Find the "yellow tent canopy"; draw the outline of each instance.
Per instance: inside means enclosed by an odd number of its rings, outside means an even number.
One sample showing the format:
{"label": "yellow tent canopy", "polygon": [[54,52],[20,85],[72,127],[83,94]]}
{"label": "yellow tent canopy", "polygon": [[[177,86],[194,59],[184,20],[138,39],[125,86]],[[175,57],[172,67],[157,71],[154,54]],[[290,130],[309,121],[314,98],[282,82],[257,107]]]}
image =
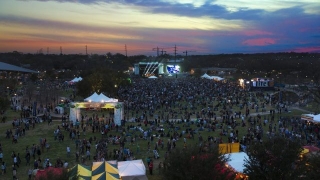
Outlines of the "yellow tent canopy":
{"label": "yellow tent canopy", "polygon": [[87,166],[79,164],[76,165],[68,170],[69,174],[69,176],[72,180],[73,177],[78,177],[78,179],[83,180],[90,180],[92,175],[91,166]]}
{"label": "yellow tent canopy", "polygon": [[120,180],[119,174],[113,174],[106,172],[105,172],[92,176],[92,179],[90,180]]}
{"label": "yellow tent canopy", "polygon": [[92,169],[92,175],[96,175],[101,173],[106,172],[114,174],[119,174],[119,172],[117,166],[118,165],[115,165],[105,161],[106,162],[93,162]]}

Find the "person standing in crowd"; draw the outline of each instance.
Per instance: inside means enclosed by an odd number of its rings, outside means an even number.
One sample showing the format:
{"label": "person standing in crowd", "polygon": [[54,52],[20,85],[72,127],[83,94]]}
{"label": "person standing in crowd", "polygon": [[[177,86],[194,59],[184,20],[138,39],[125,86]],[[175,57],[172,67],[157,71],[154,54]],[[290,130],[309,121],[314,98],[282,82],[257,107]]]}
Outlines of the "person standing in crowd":
{"label": "person standing in crowd", "polygon": [[28,180],[31,180],[33,171],[32,168],[29,168],[28,173]]}
{"label": "person standing in crowd", "polygon": [[70,157],[71,150],[69,146],[68,145],[66,151],[67,149],[67,157]]}
{"label": "person standing in crowd", "polygon": [[3,152],[1,150],[0,155],[0,164],[2,162],[3,158]]}
{"label": "person standing in crowd", "polygon": [[25,158],[26,160],[26,165],[30,165],[30,160],[31,156],[29,150],[26,152]]}
{"label": "person standing in crowd", "polygon": [[6,163],[4,162],[3,161],[1,166],[2,174],[2,175],[6,174]]}
{"label": "person standing in crowd", "polygon": [[39,164],[37,160],[35,160],[34,163],[34,169],[38,169]]}
{"label": "person standing in crowd", "polygon": [[146,159],[147,163],[148,167],[151,161],[150,157],[148,156]]}
{"label": "person standing in crowd", "polygon": [[149,171],[150,175],[152,175],[153,167],[153,161],[151,160],[148,167],[149,167]]}
{"label": "person standing in crowd", "polygon": [[18,160],[17,156],[14,156],[13,159],[14,167],[19,167]]}
{"label": "person standing in crowd", "polygon": [[137,144],[137,154],[140,154],[140,147],[138,143]]}
{"label": "person standing in crowd", "polygon": [[89,148],[86,152],[86,156],[90,161],[90,153]]}
{"label": "person standing in crowd", "polygon": [[68,162],[66,160],[64,164],[63,163],[63,168],[68,168]]}
{"label": "person standing in crowd", "polygon": [[15,166],[16,165],[12,165],[12,170],[13,180],[17,180],[18,179],[17,176],[17,170]]}
{"label": "person standing in crowd", "polygon": [[159,174],[161,174],[163,167],[163,163],[161,162],[160,161],[158,166],[159,172]]}

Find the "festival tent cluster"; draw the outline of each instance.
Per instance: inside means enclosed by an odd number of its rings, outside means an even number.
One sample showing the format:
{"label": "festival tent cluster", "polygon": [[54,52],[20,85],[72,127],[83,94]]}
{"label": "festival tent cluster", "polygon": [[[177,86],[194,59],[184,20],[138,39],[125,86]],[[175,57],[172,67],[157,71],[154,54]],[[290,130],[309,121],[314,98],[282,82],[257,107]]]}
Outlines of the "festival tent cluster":
{"label": "festival tent cluster", "polygon": [[205,74],[201,76],[201,78],[215,80],[215,81],[219,81],[224,80],[224,78],[217,76],[209,76],[209,75],[205,73]]}
{"label": "festival tent cluster", "polygon": [[302,121],[303,120],[309,121],[315,123],[320,123],[320,114],[316,115],[312,114],[302,114],[301,117]]}
{"label": "festival tent cluster", "polygon": [[76,165],[68,170],[69,174],[69,179],[71,179],[75,177],[81,180],[134,180],[132,179],[139,180],[146,180],[148,179],[146,175],[146,170],[142,160],[140,159],[141,160],[127,161],[118,161],[120,162],[115,161],[93,162],[92,166],[87,166],[79,164]]}
{"label": "festival tent cluster", "polygon": [[111,98],[106,96],[102,93],[101,94],[97,94],[95,91],[92,95],[84,99],[84,101],[89,102],[118,102],[118,99]]}

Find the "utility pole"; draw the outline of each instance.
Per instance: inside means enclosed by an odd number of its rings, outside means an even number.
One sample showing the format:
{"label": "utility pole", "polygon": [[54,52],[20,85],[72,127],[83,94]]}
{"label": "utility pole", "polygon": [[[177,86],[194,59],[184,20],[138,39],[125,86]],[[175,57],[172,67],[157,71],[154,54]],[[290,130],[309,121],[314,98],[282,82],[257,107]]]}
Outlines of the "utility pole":
{"label": "utility pole", "polygon": [[85,46],[86,54],[87,55],[88,55],[87,52],[87,45]]}
{"label": "utility pole", "polygon": [[157,51],[157,58],[159,55],[159,47],[151,49],[154,51]]}
{"label": "utility pole", "polygon": [[187,58],[188,52],[197,52],[195,51],[186,51],[182,53],[185,53],[185,55]]}
{"label": "utility pole", "polygon": [[127,58],[127,47],[125,43],[125,54]]}
{"label": "utility pole", "polygon": [[164,51],[163,49],[160,51],[161,53],[162,56],[165,52],[166,55],[166,51]]}
{"label": "utility pole", "polygon": [[[177,48],[175,44],[174,49],[174,59],[175,61],[174,68],[176,68],[176,56]],[[177,71],[176,73],[176,79],[177,77]]]}
{"label": "utility pole", "polygon": [[62,55],[62,46],[60,46],[60,55]]}

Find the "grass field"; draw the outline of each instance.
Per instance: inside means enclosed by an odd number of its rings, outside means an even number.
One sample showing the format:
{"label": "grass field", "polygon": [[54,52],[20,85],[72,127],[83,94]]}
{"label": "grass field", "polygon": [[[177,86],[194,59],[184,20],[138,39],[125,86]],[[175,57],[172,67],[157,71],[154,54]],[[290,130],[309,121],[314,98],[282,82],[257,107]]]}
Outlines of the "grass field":
{"label": "grass field", "polygon": [[[63,130],[65,140],[62,142],[55,141],[53,133],[57,126],[61,124],[60,120],[54,121],[52,125],[48,125],[46,122],[38,124],[36,124],[35,128],[26,131],[26,135],[18,139],[18,143],[12,144],[12,139],[5,139],[5,133],[7,129],[13,129],[11,122],[14,117],[19,117],[19,112],[10,111],[7,112],[8,119],[6,123],[0,124],[0,141],[2,145],[4,157],[3,161],[7,163],[7,173],[4,175],[0,175],[0,179],[7,180],[12,179],[12,170],[11,166],[14,160],[10,157],[12,152],[20,153],[20,157],[22,161],[18,170],[18,178],[21,180],[27,179],[27,173],[29,168],[33,168],[33,159],[31,156],[31,166],[26,166],[25,154],[25,150],[27,146],[31,147],[34,144],[39,144],[41,138],[46,138],[51,147],[48,151],[44,150],[41,155],[41,159],[49,158],[53,165],[58,157],[65,161],[69,161],[69,168],[76,164],[75,159],[76,146],[74,141],[70,140],[67,132]],[[143,159],[146,164],[145,159],[149,156],[153,157],[153,153],[147,153],[147,140],[139,139],[133,144],[126,143],[126,147],[135,153],[136,159]],[[161,179],[157,170],[157,164],[162,161],[166,150],[159,148],[160,159],[154,160],[155,167],[155,171],[154,175],[148,175],[149,180],[156,180]],[[201,132],[201,134],[205,140],[209,135],[215,137],[219,137],[219,130],[209,132],[206,130]],[[279,116],[300,116],[302,112],[294,109],[291,113],[276,114],[275,119],[279,118]],[[90,129],[85,136],[81,134],[81,139],[96,136],[98,140],[101,136],[100,132],[92,133]],[[247,132],[247,127],[243,127],[238,126],[237,128],[239,132],[239,137],[241,137]],[[197,134],[194,140],[190,139],[187,140],[187,145],[198,143]],[[66,148],[69,144],[72,156],[67,158]],[[110,150],[119,148],[119,145],[108,145]],[[177,146],[183,147],[183,140],[177,140]],[[182,124],[178,124],[174,125],[180,127],[180,131],[185,129],[183,122]],[[136,147],[137,142],[140,147],[140,154],[136,154],[137,146]],[[113,130],[109,134],[117,135],[121,133]],[[263,115],[261,119],[269,118],[269,115]],[[166,124],[163,124],[166,132],[169,130]],[[227,142],[227,136],[223,136],[223,142]],[[191,125],[190,128],[197,129],[196,125]],[[87,161],[85,164],[90,165],[93,161]],[[86,112],[89,116],[93,112]],[[136,131],[130,133],[141,133]],[[152,142],[151,144],[151,149],[153,149]],[[126,126],[131,124],[127,122]],[[164,136],[163,140],[167,139]],[[131,123],[135,126],[135,123]],[[265,128],[266,131],[267,126]]]}

